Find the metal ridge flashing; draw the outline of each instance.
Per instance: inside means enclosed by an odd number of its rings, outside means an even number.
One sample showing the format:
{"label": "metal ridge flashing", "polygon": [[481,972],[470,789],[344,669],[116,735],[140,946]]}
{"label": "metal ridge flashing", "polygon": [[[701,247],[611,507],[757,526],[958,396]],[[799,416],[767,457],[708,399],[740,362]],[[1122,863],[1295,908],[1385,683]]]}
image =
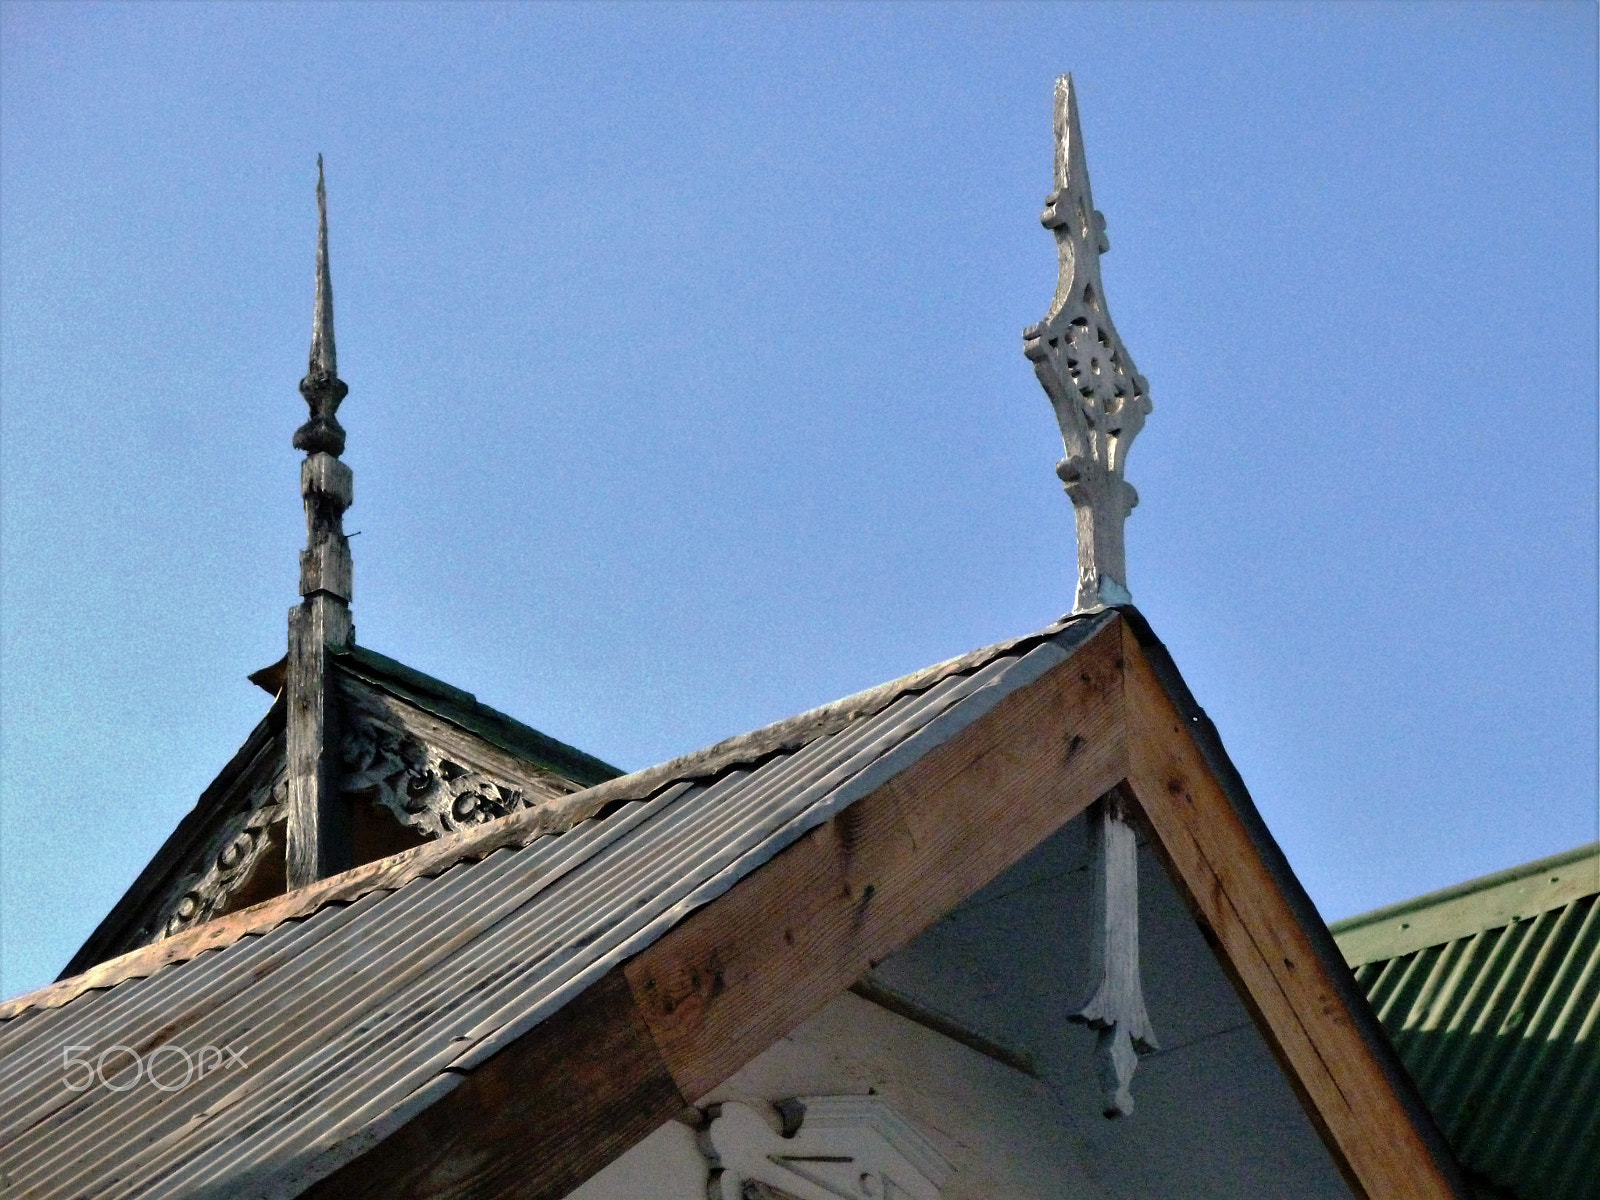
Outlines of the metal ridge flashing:
{"label": "metal ridge flashing", "polygon": [[407,701],[486,740],[513,755],[568,774],[576,782],[589,786],[624,775],[619,768],[482,703],[471,693],[430,676],[392,658],[353,643],[334,655],[334,665],[350,674]]}
{"label": "metal ridge flashing", "polygon": [[351,902],[374,891],[392,891],[412,880],[438,874],[459,863],[480,860],[497,849],[522,847],[543,836],[563,833],[626,802],[648,799],[679,783],[713,778],[733,768],[757,764],[777,754],[796,750],[861,718],[881,711],[900,696],[927,690],[948,677],[974,672],[1008,653],[1023,655],[1050,641],[1069,654],[1116,616],[1111,611],[1063,618],[1036,632],[992,645],[692,753],[485,824],[340,873],[97,964],[83,972],[0,1004],[0,1022],[32,1009],[60,1007],[83,993],[144,976],[314,913],[332,904]]}
{"label": "metal ridge flashing", "polygon": [[1560,908],[1582,897],[1600,893],[1600,842],[1594,842],[1332,923],[1328,926],[1350,967],[1397,957]]}

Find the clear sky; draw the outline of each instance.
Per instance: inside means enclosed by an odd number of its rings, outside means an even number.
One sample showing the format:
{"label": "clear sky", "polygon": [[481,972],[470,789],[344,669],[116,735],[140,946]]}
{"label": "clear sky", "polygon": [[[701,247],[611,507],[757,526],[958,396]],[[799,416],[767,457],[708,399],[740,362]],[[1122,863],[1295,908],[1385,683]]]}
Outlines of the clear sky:
{"label": "clear sky", "polygon": [[1070,607],[1075,570],[1071,508],[1053,474],[1060,435],[1020,345],[1052,294],[1056,253],[1037,216],[1051,183],[1051,79],[1075,73],[1096,201],[1109,220],[1108,306],[1156,402],[1127,469],[1143,500],[1128,524],[1130,589],[1210,713],[1291,863],[1330,920],[1575,845],[1596,837],[1596,7],[1592,4],[874,6],[6,4],[0,8],[0,669],[0,994],[50,980],[268,708],[244,675],[281,656],[304,532],[293,449],[311,315],[316,153],[326,155],[341,374],[346,380],[359,640],[624,768],[640,768],[1048,621]]}

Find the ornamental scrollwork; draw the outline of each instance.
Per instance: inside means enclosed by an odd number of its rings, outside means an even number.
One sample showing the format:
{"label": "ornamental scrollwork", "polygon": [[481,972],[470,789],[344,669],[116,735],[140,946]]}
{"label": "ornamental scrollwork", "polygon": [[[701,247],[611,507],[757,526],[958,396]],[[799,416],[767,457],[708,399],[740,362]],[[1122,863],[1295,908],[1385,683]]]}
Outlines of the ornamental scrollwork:
{"label": "ornamental scrollwork", "polygon": [[227,911],[235,895],[248,883],[271,843],[270,826],[284,819],[288,785],[281,779],[251,798],[246,809],[225,821],[211,838],[201,858],[202,867],[175,896],[159,919],[159,937],[168,937],[218,916]]}
{"label": "ornamental scrollwork", "polygon": [[1056,238],[1059,262],[1057,287],[1045,319],[1024,331],[1024,350],[1055,411],[1066,451],[1056,470],[1076,510],[1079,578],[1074,611],[1085,612],[1128,602],[1124,523],[1139,498],[1124,476],[1128,450],[1152,410],[1147,381],[1139,374],[1108,313],[1101,277],[1100,256],[1110,250],[1104,215],[1094,209],[1074,91],[1070,76],[1057,81],[1055,99],[1055,184],[1040,219]]}
{"label": "ornamental scrollwork", "polygon": [[387,809],[396,819],[430,839],[502,817],[546,797],[528,797],[523,788],[456,761],[408,732],[385,724],[364,713],[351,712],[341,739],[342,791],[353,798],[365,798]]}

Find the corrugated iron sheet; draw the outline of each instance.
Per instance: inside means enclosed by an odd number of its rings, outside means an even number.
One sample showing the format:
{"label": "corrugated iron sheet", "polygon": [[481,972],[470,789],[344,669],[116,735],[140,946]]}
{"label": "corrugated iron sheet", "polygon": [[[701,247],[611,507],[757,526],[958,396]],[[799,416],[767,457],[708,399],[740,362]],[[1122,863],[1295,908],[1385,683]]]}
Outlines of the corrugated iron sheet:
{"label": "corrugated iron sheet", "polygon": [[[1459,1159],[1486,1195],[1532,1200],[1596,1200],[1600,1195],[1600,906],[1600,847],[1592,847],[1461,887],[1332,927],[1342,946],[1363,946],[1356,976]],[[1397,944],[1446,909],[1460,925],[1454,938],[1380,958],[1370,944],[1373,928],[1386,921]],[[1509,919],[1493,917],[1509,894],[1521,911]],[[1539,886],[1553,903],[1544,908],[1535,902]]]}
{"label": "corrugated iron sheet", "polygon": [[[569,830],[284,923],[263,934],[52,1008],[30,1008],[0,1025],[0,1195],[29,1197],[166,1196],[266,1197],[292,1195],[366,1149],[459,1083],[463,1075],[785,847],[981,716],[1003,697],[1067,658],[1101,623],[1086,619],[1028,650],[1001,653],[784,753],[704,779],[678,781]],[[107,1086],[69,1091],[63,1051],[91,1060],[113,1045],[145,1055],[161,1046],[234,1048],[247,1065],[214,1070],[168,1092],[134,1077],[132,1055],[117,1050],[106,1059]],[[159,1079],[168,1087],[185,1076],[181,1055],[157,1055]]]}

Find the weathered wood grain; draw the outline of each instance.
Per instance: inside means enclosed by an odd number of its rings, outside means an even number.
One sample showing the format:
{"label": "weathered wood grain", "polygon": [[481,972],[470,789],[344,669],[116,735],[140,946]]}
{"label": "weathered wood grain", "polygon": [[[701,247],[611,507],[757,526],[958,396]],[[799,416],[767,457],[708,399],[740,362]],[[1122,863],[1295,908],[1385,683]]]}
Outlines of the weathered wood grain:
{"label": "weathered wood grain", "polygon": [[699,1098],[1067,821],[1123,777],[1126,767],[1121,736],[1121,642],[1115,622],[1039,680],[1006,698],[989,714],[811,833],[632,960],[625,968],[639,1005],[682,1094]]}
{"label": "weathered wood grain", "polygon": [[409,733],[464,766],[514,784],[540,800],[557,798],[583,789],[581,785],[549,769],[538,767],[443,719],[340,670],[335,659],[335,693],[347,716],[372,718]]}
{"label": "weathered wood grain", "polygon": [[466,1080],[385,1140],[303,1193],[310,1200],[442,1200],[471,1197],[475,1200],[557,1200],[686,1107],[639,1014],[621,970],[614,970],[557,1013],[473,1071]]}
{"label": "weathered wood grain", "polygon": [[87,991],[143,976],[251,935],[268,932],[284,921],[304,916],[332,903],[352,901],[374,890],[392,890],[411,880],[435,874],[456,863],[482,858],[497,849],[524,845],[544,833],[561,832],[621,799],[644,797],[680,778],[694,778],[700,772],[726,768],[790,742],[845,721],[844,713],[876,712],[896,695],[932,684],[960,666],[970,669],[1005,651],[1027,649],[1041,639],[1039,635],[1013,640],[909,676],[890,685],[725,743],[715,756],[706,751],[627,776],[375,862],[368,863],[111,959],[36,991],[0,1004],[0,1021],[33,1007],[58,1007]]}
{"label": "weathered wood grain", "polygon": [[287,884],[293,890],[346,870],[351,864],[350,806],[339,791],[337,707],[332,696],[328,645],[343,644],[350,634],[349,610],[341,601],[319,592],[291,611],[289,621],[287,742],[289,794],[287,840]]}
{"label": "weathered wood grain", "polygon": [[1266,1038],[1355,1192],[1375,1200],[1443,1200],[1457,1197],[1446,1163],[1438,1162],[1375,1056],[1374,1047],[1359,1030],[1330,970],[1343,964],[1325,962],[1290,905],[1262,850],[1282,858],[1276,847],[1262,847],[1207,764],[1183,716],[1175,708],[1130,631],[1125,627],[1128,789],[1154,836],[1152,841]]}

